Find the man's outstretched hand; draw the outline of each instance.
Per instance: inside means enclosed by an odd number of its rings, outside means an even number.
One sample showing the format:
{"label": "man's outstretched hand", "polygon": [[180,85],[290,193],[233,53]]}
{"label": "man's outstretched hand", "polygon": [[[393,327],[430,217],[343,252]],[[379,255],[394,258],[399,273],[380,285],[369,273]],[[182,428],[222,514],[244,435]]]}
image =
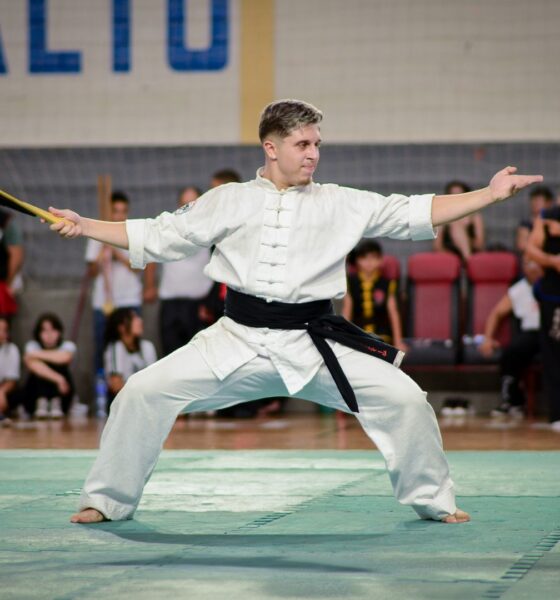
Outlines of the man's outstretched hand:
{"label": "man's outstretched hand", "polygon": [[62,210],[51,207],[49,207],[49,212],[58,217],[62,217],[63,220],[50,226],[50,230],[57,232],[61,237],[70,238],[76,238],[83,234],[83,226],[81,218],[79,214],[70,210]]}
{"label": "man's outstretched hand", "polygon": [[508,166],[495,174],[491,180],[489,186],[493,201],[501,201],[507,199],[526,187],[534,183],[538,183],[543,181],[543,175],[516,175],[517,167]]}

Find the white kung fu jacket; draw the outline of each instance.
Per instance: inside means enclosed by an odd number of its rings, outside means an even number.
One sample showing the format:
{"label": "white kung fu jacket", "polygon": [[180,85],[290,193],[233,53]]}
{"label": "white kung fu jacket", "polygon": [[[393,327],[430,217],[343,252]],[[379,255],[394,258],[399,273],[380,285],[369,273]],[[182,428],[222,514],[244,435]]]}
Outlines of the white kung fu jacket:
{"label": "white kung fu jacket", "polygon": [[[312,183],[279,191],[270,180],[261,177],[259,169],[255,180],[244,183],[230,183],[211,190],[192,203],[172,213],[165,212],[154,219],[130,220],[126,222],[132,268],[143,268],[147,263],[179,260],[205,247],[216,246],[205,272],[210,278],[246,294],[288,303],[298,303],[342,297],[346,290],[345,257],[363,237],[422,240],[435,238],[431,217],[432,194],[409,196],[395,194],[385,197],[376,193],[328,184]],[[322,364],[322,359],[306,331],[245,327],[224,316],[213,326],[199,333],[192,341],[217,377],[223,379],[257,355],[270,357],[290,393],[294,394],[310,381]],[[350,352],[349,348],[329,341],[337,357]]]}

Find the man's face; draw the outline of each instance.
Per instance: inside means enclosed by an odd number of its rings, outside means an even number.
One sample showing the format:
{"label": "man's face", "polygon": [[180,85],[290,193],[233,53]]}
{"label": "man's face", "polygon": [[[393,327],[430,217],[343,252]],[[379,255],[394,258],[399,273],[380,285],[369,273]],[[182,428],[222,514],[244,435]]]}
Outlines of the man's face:
{"label": "man's face", "polygon": [[268,156],[275,161],[283,179],[286,187],[306,185],[311,182],[313,174],[318,165],[320,152],[319,151],[321,140],[319,125],[309,125],[293,131],[284,139],[274,135],[271,139],[272,144],[269,148]]}
{"label": "man's face", "polygon": [[111,220],[114,222],[120,222],[125,221],[128,217],[128,206],[127,202],[120,201],[116,201],[111,203]]}
{"label": "man's face", "polygon": [[183,206],[190,203],[194,201],[198,198],[198,192],[193,188],[186,188],[181,194],[179,201],[179,206]]}

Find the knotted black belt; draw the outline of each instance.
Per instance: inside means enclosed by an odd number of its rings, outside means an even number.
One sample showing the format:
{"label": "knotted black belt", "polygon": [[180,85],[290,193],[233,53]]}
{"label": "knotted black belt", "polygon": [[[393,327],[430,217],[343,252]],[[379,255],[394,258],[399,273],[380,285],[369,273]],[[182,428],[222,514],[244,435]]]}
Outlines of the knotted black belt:
{"label": "knotted black belt", "polygon": [[321,355],[346,404],[354,412],[359,412],[356,397],[333,351],[326,340],[332,340],[359,351],[384,360],[398,367],[402,361],[404,353],[351,323],[342,317],[335,315],[331,300],[322,300],[298,304],[269,301],[228,288],[225,300],[225,315],[240,324],[252,327],[291,330],[307,330],[314,344]]}

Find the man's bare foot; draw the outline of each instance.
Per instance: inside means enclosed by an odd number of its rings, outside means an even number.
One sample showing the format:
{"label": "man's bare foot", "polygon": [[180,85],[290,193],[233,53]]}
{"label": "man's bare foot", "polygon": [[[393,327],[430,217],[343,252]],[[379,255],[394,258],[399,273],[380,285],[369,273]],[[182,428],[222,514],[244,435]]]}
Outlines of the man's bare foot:
{"label": "man's bare foot", "polygon": [[470,521],[470,515],[467,513],[457,508],[457,511],[453,514],[451,514],[446,517],[442,519],[442,522],[451,524],[460,523],[464,523]]}
{"label": "man's bare foot", "polygon": [[78,513],[73,515],[70,520],[73,523],[99,523],[97,522],[107,521],[104,515],[95,509],[91,508],[87,508],[82,510]]}

